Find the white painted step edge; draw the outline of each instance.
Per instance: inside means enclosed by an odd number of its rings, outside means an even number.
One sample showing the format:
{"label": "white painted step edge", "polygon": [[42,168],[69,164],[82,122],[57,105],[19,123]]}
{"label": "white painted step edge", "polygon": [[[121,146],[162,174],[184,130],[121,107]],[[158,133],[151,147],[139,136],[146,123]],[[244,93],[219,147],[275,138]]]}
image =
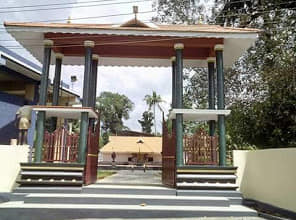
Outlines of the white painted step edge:
{"label": "white painted step edge", "polygon": [[179,174],[178,173],[177,178],[190,179],[235,179],[238,178],[234,175],[211,175],[203,174],[205,175],[201,174]]}
{"label": "white painted step edge", "polygon": [[138,199],[150,199],[171,200],[200,200],[204,201],[208,200],[215,201],[228,201],[229,197],[225,197],[205,196],[186,196],[166,195],[139,195],[119,194],[66,194],[56,193],[52,194],[42,193],[33,193],[35,194],[30,194],[26,195],[26,197],[31,198],[83,198],[103,198],[101,199],[107,198],[111,198]]}
{"label": "white painted step edge", "polygon": [[237,184],[227,183],[194,183],[180,182],[176,184],[178,185],[176,186],[190,186],[207,187],[215,187],[219,188],[232,187],[230,188],[234,187],[238,187],[238,185]]}
{"label": "white painted step edge", "polygon": [[58,175],[59,176],[81,176],[83,175],[82,172],[49,172],[43,171],[45,172],[41,171],[21,171],[21,175],[31,175],[35,176],[34,175],[38,176],[41,175],[54,176]]}
{"label": "white painted step edge", "polygon": [[141,189],[146,190],[144,189],[153,190],[161,190],[174,191],[175,189],[170,188],[162,186],[150,186],[132,185],[120,185],[102,184],[90,184],[92,185],[84,186],[83,189],[129,189],[133,190],[137,189]]}
{"label": "white painted step edge", "polygon": [[88,204],[39,204],[25,203],[17,201],[15,202],[9,202],[0,204],[0,208],[24,208],[30,209],[34,208],[45,209],[73,209],[78,210],[76,209],[103,210],[115,210],[113,209],[120,210],[141,210],[176,211],[200,211],[219,212],[223,212],[231,214],[231,212],[246,212],[256,214],[256,211],[241,205],[231,205],[226,207],[210,206],[164,206],[148,205],[144,206],[138,205],[116,205],[112,204],[108,205]]}
{"label": "white painted step edge", "polygon": [[21,186],[23,187],[18,187],[15,189],[26,190],[47,190],[45,191],[52,190],[66,190],[64,191],[70,190],[74,190],[81,191],[82,187],[74,186],[67,186],[57,187],[59,186],[55,187],[41,187],[35,186],[37,187],[33,186],[29,187]]}
{"label": "white painted step edge", "polygon": [[177,191],[176,189],[177,193],[185,193],[183,192],[188,193],[225,193],[230,194],[228,193],[236,195],[239,194],[241,195],[241,192],[237,190],[231,190],[227,191],[223,190],[198,190],[182,189],[177,189]]}

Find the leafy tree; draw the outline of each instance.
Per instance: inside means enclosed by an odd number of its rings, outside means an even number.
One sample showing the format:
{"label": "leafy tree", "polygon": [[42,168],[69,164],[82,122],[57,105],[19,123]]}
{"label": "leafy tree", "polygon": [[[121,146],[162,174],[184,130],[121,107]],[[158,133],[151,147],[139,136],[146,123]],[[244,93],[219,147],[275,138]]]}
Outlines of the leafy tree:
{"label": "leafy tree", "polygon": [[149,110],[150,110],[152,106],[153,108],[154,124],[154,130],[155,130],[154,134],[156,135],[157,133],[156,128],[156,124],[155,109],[156,105],[162,102],[164,102],[164,99],[163,101],[160,95],[159,95],[154,91],[153,90],[152,95],[146,95],[144,99],[145,102],[146,100],[146,104],[149,106]]}
{"label": "leafy tree", "polygon": [[[227,140],[233,149],[237,149],[241,146],[254,145],[261,147],[287,147],[296,145],[296,102],[295,97],[296,85],[295,78],[296,50],[295,45],[296,2],[281,0],[247,0],[243,1],[231,0],[215,0],[215,5],[210,10],[206,10],[201,4],[197,6],[195,1],[186,0],[182,1],[174,0],[170,1],[159,1],[158,10],[158,21],[167,23],[186,24],[194,24],[199,23],[196,18],[201,17],[201,12],[208,11],[207,16],[203,21],[227,26],[259,28],[262,32],[255,45],[251,48],[237,61],[233,67],[225,71],[225,96],[226,106],[233,111],[227,119]],[[185,74],[184,103],[186,107],[206,107],[207,94],[206,87],[206,70],[194,69],[184,69]],[[197,11],[194,7],[200,7]]]}
{"label": "leafy tree", "polygon": [[295,45],[296,41],[295,36],[296,9],[295,11],[296,2],[280,0],[246,1],[246,5],[233,1],[228,1],[221,12],[217,17],[217,22],[239,27],[251,27],[260,28],[262,32],[254,47],[250,48],[246,54],[237,62],[231,70],[225,73],[240,78],[230,78],[232,83],[227,85],[230,91],[235,87],[241,86],[241,89],[233,92],[232,96],[228,93],[228,103],[231,107],[232,113],[228,119],[227,125],[229,133],[235,142],[242,144],[247,143],[256,145],[260,147],[285,147],[296,146],[296,98],[295,93],[296,89],[295,74],[296,49]]}
{"label": "leafy tree", "polygon": [[[211,8],[205,6],[212,2],[209,0],[202,1],[190,0],[172,0],[168,1],[164,0],[160,0],[155,7],[158,13],[156,18],[154,18],[155,21],[163,23],[178,24],[195,24],[209,22],[211,21]],[[207,108],[208,90],[208,84],[207,80],[208,74],[206,68],[184,68],[184,83],[183,102],[184,108]],[[204,123],[199,123],[187,121],[184,121],[184,129],[186,133],[194,133],[198,127],[202,126],[203,127],[207,125]]]}
{"label": "leafy tree", "polygon": [[212,1],[206,0],[202,2],[195,0],[158,0],[158,4],[155,4],[155,8],[157,12],[157,16],[152,19],[157,22],[163,23],[178,24],[196,24],[202,22],[208,21],[210,19],[209,12],[208,10],[207,12],[206,4],[207,4]]}
{"label": "leafy tree", "polygon": [[142,129],[142,132],[147,133],[149,133],[150,134],[152,130],[151,127],[153,126],[153,122],[152,122],[154,118],[153,113],[148,111],[144,111],[146,112],[143,112],[142,116],[142,120],[138,120],[138,121],[141,125]]}
{"label": "leafy tree", "polygon": [[133,110],[134,104],[129,98],[124,95],[118,94],[119,93],[106,92],[102,92],[98,98],[97,96],[96,102],[96,106],[100,112],[101,116],[102,127],[103,133],[108,133],[115,134],[119,131],[120,131],[124,130],[129,129],[123,125],[123,119],[127,120],[128,118],[129,120],[129,113]]}
{"label": "leafy tree", "polygon": [[[257,23],[257,24],[261,23],[262,26],[266,25],[266,21],[270,19],[274,20],[275,19],[279,19],[274,17],[275,16],[281,14],[285,17],[288,15],[288,10],[295,10],[296,5],[296,1],[278,0],[244,0],[246,1],[228,0],[226,3],[225,0],[215,0],[215,4],[216,8],[222,8],[222,10],[215,10],[216,15],[215,16],[216,24],[230,26],[245,27],[249,27]],[[270,27],[271,26],[276,23],[269,23]],[[260,22],[263,17],[263,23]]]}
{"label": "leafy tree", "polygon": [[[104,146],[105,145],[109,142],[109,133],[105,131],[106,132],[103,132],[101,137],[100,138],[100,147]],[[101,144],[102,142],[102,146]]]}

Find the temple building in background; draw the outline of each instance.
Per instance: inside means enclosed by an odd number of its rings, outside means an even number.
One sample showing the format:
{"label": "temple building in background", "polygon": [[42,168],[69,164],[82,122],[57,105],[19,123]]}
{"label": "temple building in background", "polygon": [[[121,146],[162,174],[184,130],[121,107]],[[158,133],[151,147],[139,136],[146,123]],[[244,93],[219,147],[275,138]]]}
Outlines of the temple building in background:
{"label": "temple building in background", "polygon": [[132,164],[136,164],[140,165],[146,163],[144,164],[157,165],[161,165],[162,159],[162,154],[161,156],[162,148],[162,137],[151,137],[121,136],[110,136],[109,141],[100,151],[101,156],[100,157],[100,164],[111,164],[113,160],[112,156],[115,152],[116,157],[114,159],[115,163],[125,165]]}

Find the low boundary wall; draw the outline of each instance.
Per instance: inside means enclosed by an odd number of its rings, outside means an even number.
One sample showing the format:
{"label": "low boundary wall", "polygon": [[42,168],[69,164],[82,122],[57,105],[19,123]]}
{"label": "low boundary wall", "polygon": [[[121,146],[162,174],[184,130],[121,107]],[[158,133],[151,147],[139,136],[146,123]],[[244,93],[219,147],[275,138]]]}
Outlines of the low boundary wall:
{"label": "low boundary wall", "polygon": [[17,177],[20,170],[20,162],[26,162],[28,161],[29,145],[23,146],[1,145],[0,146],[0,175],[1,179],[0,184],[0,192],[10,192],[13,188]]}
{"label": "low boundary wall", "polygon": [[237,150],[233,151],[233,158],[234,166],[238,167],[237,173],[239,186],[244,198],[256,200],[265,203],[290,211],[296,212],[296,148],[282,148],[280,149],[273,149],[249,151],[243,151]]}

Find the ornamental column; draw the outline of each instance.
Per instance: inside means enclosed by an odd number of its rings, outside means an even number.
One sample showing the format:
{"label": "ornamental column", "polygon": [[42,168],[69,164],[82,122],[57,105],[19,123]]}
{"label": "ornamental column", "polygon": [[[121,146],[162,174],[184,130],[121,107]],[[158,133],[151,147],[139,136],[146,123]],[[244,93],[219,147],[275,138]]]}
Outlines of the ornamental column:
{"label": "ornamental column", "polygon": [[[172,108],[173,110],[176,106],[176,58],[174,55],[172,58],[171,56],[172,70]],[[176,127],[176,121],[174,118],[172,121],[172,130],[174,131]]]}
{"label": "ornamental column", "polygon": [[[210,57],[207,59],[208,67],[208,108],[211,109],[215,109],[215,91],[214,86],[215,88],[214,81],[214,72],[215,66],[214,68],[215,62],[215,57]],[[209,134],[210,136],[214,136],[215,132],[215,121],[211,120],[209,123]]]}
{"label": "ornamental column", "polygon": [[92,57],[92,90],[91,95],[92,93],[91,98],[91,104],[90,106],[94,109],[95,109],[96,101],[97,82],[97,74],[98,62],[99,56],[97,54],[93,54]]}
{"label": "ornamental column", "polygon": [[[99,56],[95,54],[93,54],[92,57],[92,64],[90,82],[90,89],[89,102],[90,102],[89,106],[93,108],[95,111],[96,100],[96,96],[97,78],[97,72],[98,62]],[[94,130],[95,120],[94,118],[93,118],[91,119],[90,120],[90,125]]]}
{"label": "ornamental column", "polygon": [[[175,84],[176,88],[176,92],[175,96],[176,98],[175,102],[175,106],[178,110],[183,108],[183,52],[184,46],[182,43],[178,43],[174,45],[174,49],[176,50],[176,80]],[[181,114],[176,114],[176,163],[177,167],[183,165],[183,115]]]}
{"label": "ornamental column", "polygon": [[[55,55],[56,59],[55,64],[55,72],[53,86],[53,96],[52,105],[54,106],[58,106],[59,104],[59,96],[60,90],[61,72],[62,64],[63,54],[59,53],[56,53]],[[54,117],[52,119],[52,127],[54,131],[56,129],[57,119],[58,118]]]}
{"label": "ornamental column", "polygon": [[[224,91],[224,82],[223,61],[223,52],[224,46],[222,45],[216,45],[215,48],[216,58],[217,78],[217,105],[219,110],[221,110],[225,109],[225,105],[224,96],[225,96]],[[219,140],[219,165],[221,166],[225,166],[226,164],[226,139],[225,134],[226,136],[225,127],[225,116],[223,115],[218,115],[218,120]]]}
{"label": "ornamental column", "polygon": [[59,53],[56,53],[55,55],[56,59],[55,66],[55,72],[53,86],[53,98],[52,105],[54,106],[58,106],[59,104],[59,94],[60,90],[61,72],[62,64],[63,54]]}
{"label": "ornamental column", "polygon": [[[48,80],[50,64],[51,52],[51,48],[53,45],[53,41],[51,40],[44,40],[44,50],[43,63],[41,79],[39,97],[39,105],[46,105],[47,100],[48,86]],[[44,135],[45,118],[46,116],[45,111],[39,111],[37,116],[36,127],[36,131],[35,152],[35,162],[41,162],[42,158],[42,151]]]}
{"label": "ornamental column", "polygon": [[[88,107],[89,105],[89,91],[90,93],[89,85],[91,84],[89,80],[90,79],[92,60],[92,49],[94,46],[94,42],[92,41],[84,41],[85,51],[85,66],[84,77],[83,90],[83,94],[82,107]],[[80,132],[79,145],[78,158],[78,162],[85,165],[87,144],[88,130],[89,120],[88,113],[86,112],[82,112],[81,115]]]}

